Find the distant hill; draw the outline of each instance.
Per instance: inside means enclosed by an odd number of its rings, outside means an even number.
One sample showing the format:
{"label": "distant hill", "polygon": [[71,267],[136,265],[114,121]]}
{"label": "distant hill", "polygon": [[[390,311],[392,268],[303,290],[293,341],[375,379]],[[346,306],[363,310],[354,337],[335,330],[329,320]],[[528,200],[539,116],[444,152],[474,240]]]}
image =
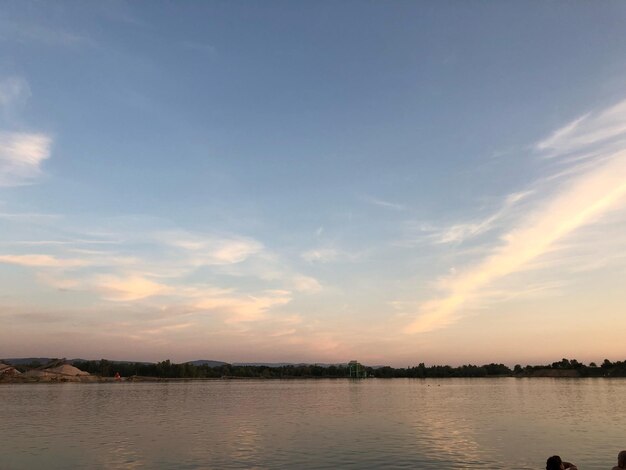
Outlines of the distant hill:
{"label": "distant hill", "polygon": [[189,361],[185,363],[191,364],[195,366],[203,366],[205,365],[209,367],[219,367],[225,365],[229,364],[228,363],[220,361],[208,360],[195,360],[193,361]]}
{"label": "distant hill", "polygon": [[[54,360],[62,359],[60,358],[39,357],[37,358],[12,358],[4,359],[0,360],[1,362],[15,366],[24,365],[35,363],[38,363],[42,365],[45,365]],[[119,364],[135,364],[133,363],[142,364],[155,364],[152,362],[130,361],[121,361],[109,360],[110,363]],[[64,359],[68,364],[72,364],[80,362],[87,362],[91,360],[79,358],[75,358],[73,359]]]}
{"label": "distant hill", "polygon": [[239,362],[237,363],[233,363],[234,366],[247,366],[260,367],[260,366],[273,368],[290,366],[299,367],[308,366],[331,367],[329,366],[342,367],[346,367],[348,364],[335,364],[313,363],[271,363],[249,362]]}
{"label": "distant hill", "polygon": [[[113,364],[135,364],[148,365],[155,364],[155,362],[138,361],[108,360],[107,358],[107,361]],[[67,361],[68,363],[73,364],[79,362],[86,362],[91,360],[83,359],[71,359]],[[100,360],[95,360],[98,361]]]}
{"label": "distant hill", "polygon": [[305,364],[283,363],[268,363],[246,362],[238,362],[231,365],[236,366],[253,366],[257,367],[261,366],[266,367],[281,367],[286,366],[305,365]]}
{"label": "distant hill", "polygon": [[[339,367],[347,367],[346,363],[331,364],[321,363],[283,363],[247,362],[236,362],[231,365],[236,366],[267,367],[274,368],[290,366],[296,367],[311,366],[328,367],[332,366]],[[1,359],[0,362],[15,366],[25,365],[35,363],[45,365],[57,358],[38,357],[40,358],[15,358]],[[222,361],[208,360],[195,360],[185,362],[197,366],[219,367],[230,364]],[[154,362],[130,361],[123,361],[107,360],[112,364],[139,364],[146,365],[157,364]],[[68,364],[91,361],[87,359],[76,358],[74,359],[65,359]],[[376,369],[384,366],[371,366]]]}
{"label": "distant hill", "polygon": [[[323,363],[271,363],[249,362],[239,362],[231,364],[234,366],[238,366],[267,367],[274,368],[290,366],[296,367],[311,366],[317,366],[327,368],[332,366],[339,367],[346,367],[349,365],[346,363],[337,363],[333,364]],[[373,366],[366,366],[374,369],[378,369],[387,366],[378,365]]]}
{"label": "distant hill", "polygon": [[0,362],[11,365],[15,366],[24,365],[35,363],[40,363],[38,364],[44,365],[48,363],[54,359],[51,358],[9,358],[0,360]]}

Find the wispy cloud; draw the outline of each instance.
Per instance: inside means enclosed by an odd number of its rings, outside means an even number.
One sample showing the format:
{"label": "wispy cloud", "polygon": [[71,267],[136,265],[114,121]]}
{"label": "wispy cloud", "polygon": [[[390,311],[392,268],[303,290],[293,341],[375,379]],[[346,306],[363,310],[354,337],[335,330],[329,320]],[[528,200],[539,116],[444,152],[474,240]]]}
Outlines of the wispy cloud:
{"label": "wispy cloud", "polygon": [[303,275],[294,275],[293,278],[293,285],[295,290],[299,292],[308,293],[317,293],[322,290],[322,286],[318,280],[312,277]]}
{"label": "wispy cloud", "polygon": [[0,80],[0,109],[6,109],[12,107],[17,102],[21,102],[30,97],[31,93],[30,88],[26,80],[20,77],[8,77]]}
{"label": "wispy cloud", "polygon": [[66,259],[48,255],[40,254],[29,254],[25,255],[0,255],[0,263],[17,265],[29,267],[60,268],[72,268],[87,266],[89,263],[82,259]]}
{"label": "wispy cloud", "polygon": [[319,248],[317,249],[309,250],[302,253],[301,256],[305,261],[312,263],[325,263],[330,262],[335,260],[339,257],[340,253],[336,250],[332,248]]}
{"label": "wispy cloud", "polygon": [[[72,239],[68,239],[66,240],[23,240],[12,242],[10,243],[14,245],[39,246],[71,246],[94,245],[114,245],[118,243],[110,240],[104,240]],[[53,218],[57,218],[59,216],[43,214],[4,214],[0,213],[0,218],[6,217],[7,218],[24,218],[28,219]]]}
{"label": "wispy cloud", "polygon": [[247,239],[238,239],[234,240],[221,240],[214,245],[205,259],[207,264],[232,264],[241,262],[245,260],[249,257],[260,252],[262,248],[261,244],[253,240]]}
{"label": "wispy cloud", "polygon": [[626,101],[595,115],[584,116],[565,126],[537,145],[538,149],[550,151],[552,156],[566,155],[576,151],[593,149],[597,156],[596,165],[589,165],[566,180],[555,191],[547,191],[536,205],[519,217],[485,258],[445,279],[442,285],[447,294],[421,304],[417,317],[405,330],[409,333],[425,332],[449,325],[459,318],[461,308],[490,294],[487,287],[496,281],[514,273],[528,269],[532,262],[554,249],[557,243],[580,228],[595,222],[612,210],[623,210],[626,206],[626,150],[615,150],[615,139],[626,130]]}
{"label": "wispy cloud", "polygon": [[14,18],[2,18],[0,21],[0,40],[28,44],[34,43],[40,45],[57,47],[74,48],[93,45],[93,40],[85,35],[54,25],[47,24],[41,21],[37,22],[25,21]]}
{"label": "wispy cloud", "polygon": [[285,329],[279,330],[269,335],[271,337],[281,337],[293,335],[298,331],[294,328],[289,328],[291,329]]}
{"label": "wispy cloud", "polygon": [[214,296],[200,299],[193,305],[196,309],[219,313],[226,314],[226,323],[234,323],[256,321],[264,319],[268,311],[275,307],[285,305],[292,300],[291,292],[283,290],[267,290],[258,295],[252,295],[236,296],[232,294],[228,295]]}
{"label": "wispy cloud", "polygon": [[543,152],[546,157],[555,157],[580,152],[599,151],[596,147],[601,142],[605,150],[621,148],[626,140],[626,99],[606,109],[593,113],[587,113],[561,128],[536,144],[536,149]]}
{"label": "wispy cloud", "polygon": [[[26,212],[22,213],[10,212],[0,212],[0,219],[9,219],[29,222],[47,220],[58,219],[61,217],[56,214],[49,214]],[[49,244],[59,243],[63,243],[55,241],[27,242],[29,241],[17,242],[17,241],[13,243],[18,243],[29,244],[27,243],[36,244],[34,243],[42,244],[51,243]]]}
{"label": "wispy cloud", "polygon": [[[50,155],[52,140],[49,135],[39,132],[26,132],[4,131],[0,130],[0,186],[16,186],[27,184],[41,174],[41,165]],[[0,80],[0,110],[6,119],[13,112],[16,103],[21,102],[30,97],[30,89],[27,82],[20,77],[10,77]]]}
{"label": "wispy cloud", "polygon": [[366,202],[375,206],[396,211],[402,211],[406,210],[406,206],[402,204],[397,203],[388,201],[378,198],[370,196],[364,196],[362,199]]}
{"label": "wispy cloud", "polygon": [[130,275],[123,277],[106,275],[96,277],[95,286],[103,295],[107,300],[125,302],[139,300],[158,295],[167,294],[173,290],[168,286],[154,281],[139,275]]}
{"label": "wispy cloud", "polygon": [[533,192],[531,191],[512,193],[505,198],[504,202],[498,210],[485,218],[470,222],[455,224],[440,230],[433,229],[428,238],[434,243],[438,244],[457,243],[461,243],[468,239],[485,233],[493,229],[502,218],[508,215],[513,206],[525,198]]}
{"label": "wispy cloud", "polygon": [[[7,240],[1,242],[0,263],[17,265],[30,268],[36,281],[51,289],[80,291],[84,300],[94,305],[106,305],[113,313],[133,309],[151,313],[147,316],[161,315],[161,308],[170,308],[163,315],[177,316],[180,310],[193,313],[202,321],[222,324],[227,328],[260,321],[270,324],[275,321],[274,314],[289,314],[293,312],[280,309],[297,296],[308,296],[322,291],[323,286],[316,278],[298,271],[288,258],[272,252],[260,242],[250,237],[232,233],[224,235],[175,229],[162,230],[172,224],[162,219],[111,221],[109,234],[90,229],[90,223],[77,224],[72,217],[64,216],[42,227],[38,220],[29,221],[34,227],[32,240]],[[24,250],[36,251],[25,255]]]}
{"label": "wispy cloud", "polygon": [[28,183],[41,174],[41,165],[50,155],[50,150],[52,139],[47,135],[39,133],[0,132],[0,186],[16,186]]}
{"label": "wispy cloud", "polygon": [[[8,254],[0,255],[0,263],[17,265],[38,268],[57,268],[62,269],[88,267],[109,267],[120,268],[139,264],[141,260],[137,257],[120,255],[112,252],[80,249],[78,248],[71,248],[63,251],[65,256],[60,256],[43,253],[13,254]],[[44,246],[50,246],[47,242]]]}
{"label": "wispy cloud", "polygon": [[176,331],[184,330],[194,326],[194,322],[184,322],[182,323],[172,324],[160,326],[159,327],[151,328],[140,331],[139,340],[142,334],[155,335],[160,335],[164,333],[170,333]]}
{"label": "wispy cloud", "polygon": [[220,237],[195,235],[188,233],[178,233],[177,232],[160,234],[158,238],[165,243],[192,253],[195,264],[212,265],[226,265],[240,263],[252,256],[260,253],[263,249],[263,245],[259,242],[250,238],[238,236],[232,236]]}
{"label": "wispy cloud", "polygon": [[36,277],[39,282],[55,289],[62,290],[69,290],[78,289],[81,287],[81,283],[79,280],[75,279],[64,278],[60,276],[55,272],[39,272]]}

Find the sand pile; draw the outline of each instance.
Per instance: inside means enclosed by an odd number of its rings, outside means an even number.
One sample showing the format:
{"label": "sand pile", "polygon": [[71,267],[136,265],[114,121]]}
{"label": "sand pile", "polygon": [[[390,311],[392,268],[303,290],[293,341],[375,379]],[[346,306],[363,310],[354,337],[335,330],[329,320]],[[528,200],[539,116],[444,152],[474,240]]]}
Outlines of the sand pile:
{"label": "sand pile", "polygon": [[43,369],[36,369],[28,371],[23,376],[40,379],[63,380],[74,378],[90,376],[90,374],[68,364],[65,364],[55,367]]}
{"label": "sand pile", "polygon": [[2,363],[0,363],[0,375],[12,376],[21,375],[21,372],[20,372],[12,366]]}
{"label": "sand pile", "polygon": [[65,364],[60,366],[52,368],[46,369],[45,371],[63,375],[68,376],[89,376],[90,374],[77,368],[69,364]]}

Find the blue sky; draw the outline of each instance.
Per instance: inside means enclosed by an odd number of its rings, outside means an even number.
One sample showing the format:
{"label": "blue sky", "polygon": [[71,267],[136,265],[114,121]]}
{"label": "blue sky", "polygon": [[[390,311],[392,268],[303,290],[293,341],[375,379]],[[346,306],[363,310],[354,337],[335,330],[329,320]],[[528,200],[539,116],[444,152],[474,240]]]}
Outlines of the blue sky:
{"label": "blue sky", "polygon": [[620,3],[512,2],[4,2],[0,14],[0,322],[0,356],[39,355],[185,360],[344,361],[355,357],[365,362],[404,365],[420,362],[540,361],[571,357],[587,360],[624,357],[617,333],[622,328],[624,259],[626,98],[626,6]]}

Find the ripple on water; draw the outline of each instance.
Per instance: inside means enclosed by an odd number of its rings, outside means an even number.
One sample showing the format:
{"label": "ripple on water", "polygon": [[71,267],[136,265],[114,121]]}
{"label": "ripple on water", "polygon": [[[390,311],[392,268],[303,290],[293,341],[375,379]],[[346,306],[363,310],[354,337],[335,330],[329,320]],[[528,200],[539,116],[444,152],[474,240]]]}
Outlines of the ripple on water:
{"label": "ripple on water", "polygon": [[0,386],[3,415],[0,426],[4,452],[0,453],[0,469],[53,468],[179,468],[406,468],[437,469],[450,466],[472,469],[542,468],[547,456],[557,453],[588,469],[612,468],[617,452],[624,447],[623,434],[617,431],[626,417],[626,380],[586,379],[519,379],[379,380],[221,381],[166,383],[66,384],[25,384]]}

